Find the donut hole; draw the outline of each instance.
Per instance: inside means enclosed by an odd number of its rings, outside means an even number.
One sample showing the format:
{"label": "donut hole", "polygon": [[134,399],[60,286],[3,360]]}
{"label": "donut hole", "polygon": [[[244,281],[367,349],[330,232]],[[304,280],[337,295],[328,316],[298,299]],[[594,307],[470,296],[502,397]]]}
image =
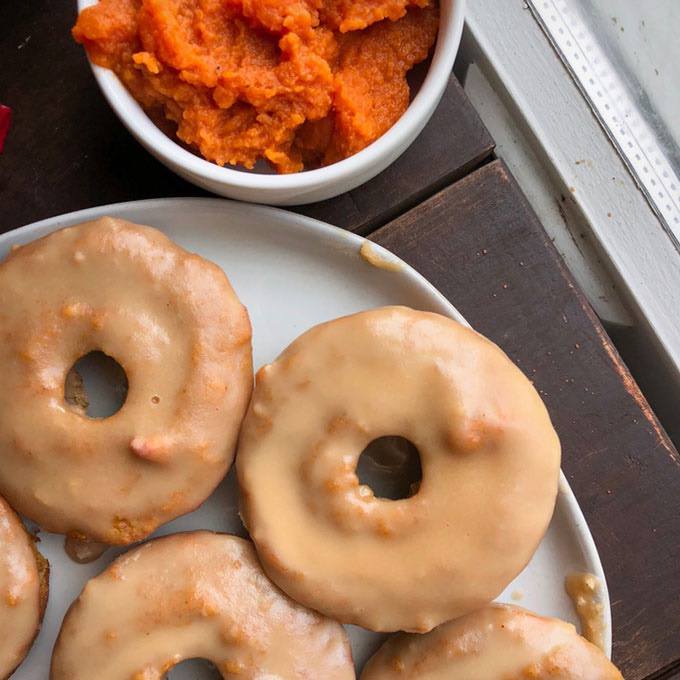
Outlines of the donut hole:
{"label": "donut hole", "polygon": [[169,670],[165,677],[168,680],[215,680],[222,679],[223,675],[217,669],[214,664],[207,660],[199,658],[192,658],[179,663]]}
{"label": "donut hole", "polygon": [[98,419],[110,417],[120,410],[124,404],[128,393],[128,382],[126,374],[121,365],[113,358],[100,351],[92,351],[77,360],[67,374],[64,389],[64,399],[72,406],[89,418]]}
{"label": "donut hole", "polygon": [[360,483],[370,487],[376,497],[392,500],[399,500],[408,498],[417,494],[422,478],[422,471],[420,457],[417,447],[406,438],[399,436],[383,436],[370,442],[359,457],[356,469],[356,473]]}

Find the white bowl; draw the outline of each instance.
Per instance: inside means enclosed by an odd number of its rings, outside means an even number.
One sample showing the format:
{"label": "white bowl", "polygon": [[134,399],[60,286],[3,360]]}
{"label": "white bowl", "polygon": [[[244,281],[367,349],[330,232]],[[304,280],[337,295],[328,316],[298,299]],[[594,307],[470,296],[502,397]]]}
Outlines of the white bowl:
{"label": "white bowl", "polygon": [[[197,156],[180,146],[156,126],[111,70],[92,65],[95,77],[104,95],[118,117],[131,133],[146,149],[171,170],[193,184],[220,195],[245,201],[278,205],[304,204],[331,198],[354,188],[374,177],[399,157],[415,139],[432,115],[447,85],[460,42],[464,20],[465,0],[440,0],[440,26],[434,53],[425,80],[407,110],[392,128],[370,145],[353,156],[323,168],[284,175],[249,172],[227,167],[222,167]],[[78,11],[95,4],[97,0],[78,0]]]}

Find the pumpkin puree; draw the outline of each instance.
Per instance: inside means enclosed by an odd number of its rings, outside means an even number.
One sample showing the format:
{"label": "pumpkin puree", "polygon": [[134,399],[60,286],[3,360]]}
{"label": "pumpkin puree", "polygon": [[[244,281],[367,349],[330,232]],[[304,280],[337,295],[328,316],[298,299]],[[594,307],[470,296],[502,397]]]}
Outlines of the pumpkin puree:
{"label": "pumpkin puree", "polygon": [[426,57],[435,40],[439,16],[433,0],[102,0],[80,13],[72,34],[96,64],[112,69],[142,106],[158,121],[164,116],[175,124],[177,137],[219,165],[232,164],[252,168],[258,159],[265,157],[278,172],[286,173],[332,163],[356,153],[387,131],[405,111],[410,101],[406,73]]}

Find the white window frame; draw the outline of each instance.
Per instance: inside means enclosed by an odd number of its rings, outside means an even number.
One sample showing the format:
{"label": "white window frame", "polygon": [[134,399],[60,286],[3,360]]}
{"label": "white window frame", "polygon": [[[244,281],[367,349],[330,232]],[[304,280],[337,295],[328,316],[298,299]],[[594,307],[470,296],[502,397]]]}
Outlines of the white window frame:
{"label": "white window frame", "polygon": [[[621,298],[647,342],[647,349],[657,354],[660,368],[677,389],[680,384],[680,255],[671,237],[655,213],[527,5],[520,0],[469,0],[462,47],[456,69],[460,75],[470,63],[481,70],[512,115],[523,138],[529,140],[533,153],[566,192],[582,219],[608,272],[616,282]],[[533,190],[519,179],[529,197]]]}

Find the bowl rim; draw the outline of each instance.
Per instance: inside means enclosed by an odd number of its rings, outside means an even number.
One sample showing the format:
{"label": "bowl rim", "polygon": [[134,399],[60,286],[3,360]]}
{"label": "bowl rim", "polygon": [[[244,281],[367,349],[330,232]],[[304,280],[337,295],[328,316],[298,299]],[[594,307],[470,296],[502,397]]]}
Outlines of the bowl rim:
{"label": "bowl rim", "polygon": [[[418,92],[404,113],[392,127],[374,142],[352,156],[327,166],[316,169],[287,174],[267,174],[240,170],[230,167],[222,167],[190,152],[160,130],[113,72],[88,60],[101,90],[114,112],[129,131],[164,163],[187,172],[198,180],[236,188],[262,190],[311,190],[333,183],[341,183],[365,172],[390,156],[396,148],[402,153],[424,125],[443,92],[451,74],[462,36],[466,0],[439,0],[447,9],[440,14],[440,24],[431,63],[426,76]],[[99,0],[77,0],[78,11],[95,4]]]}

